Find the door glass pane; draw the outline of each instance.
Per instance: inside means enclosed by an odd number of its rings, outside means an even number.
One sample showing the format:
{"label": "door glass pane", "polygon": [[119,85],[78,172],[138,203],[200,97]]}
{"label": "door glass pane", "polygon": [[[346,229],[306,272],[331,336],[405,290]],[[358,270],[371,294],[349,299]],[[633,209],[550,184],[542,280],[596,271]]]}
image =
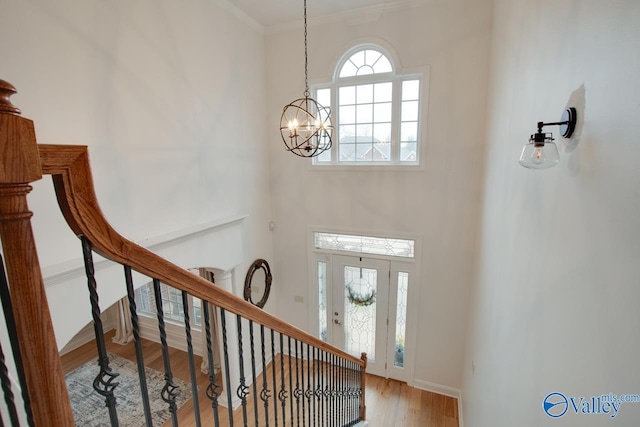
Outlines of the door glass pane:
{"label": "door glass pane", "polygon": [[319,336],[323,341],[327,342],[327,312],[326,308],[327,304],[326,293],[326,270],[327,266],[326,262],[320,261],[317,266],[318,276],[319,302]]}
{"label": "door glass pane", "polygon": [[399,367],[404,367],[405,342],[406,312],[407,302],[408,278],[408,273],[404,272],[398,272],[398,288],[396,312],[396,332],[395,341],[394,366]]}
{"label": "door glass pane", "polygon": [[345,351],[358,357],[362,352],[366,352],[369,360],[375,360],[376,299],[377,285],[377,270],[350,266],[344,266],[345,297],[344,308],[344,337]]}
{"label": "door glass pane", "polygon": [[318,249],[325,249],[335,251],[343,251],[370,254],[374,254],[408,258],[414,258],[415,254],[415,240],[385,238],[369,236],[363,236],[318,232],[314,232],[314,246]]}

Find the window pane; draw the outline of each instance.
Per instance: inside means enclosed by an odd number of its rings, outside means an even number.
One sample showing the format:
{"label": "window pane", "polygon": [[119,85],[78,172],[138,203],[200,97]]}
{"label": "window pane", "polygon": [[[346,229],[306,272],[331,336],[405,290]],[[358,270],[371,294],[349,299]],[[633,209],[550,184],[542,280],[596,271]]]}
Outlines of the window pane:
{"label": "window pane", "polygon": [[375,162],[379,161],[381,162],[385,162],[390,160],[390,149],[391,147],[389,143],[375,143],[373,149],[374,147],[373,159],[371,159]]}
{"label": "window pane", "polygon": [[356,119],[355,114],[356,110],[354,106],[341,106],[339,112],[339,119],[342,124],[351,124],[356,122]]}
{"label": "window pane", "polygon": [[318,89],[316,92],[316,99],[322,106],[327,107],[331,107],[331,89],[329,88],[324,88],[322,89]]}
{"label": "window pane", "polygon": [[398,287],[396,311],[396,332],[395,341],[394,366],[399,367],[404,367],[405,343],[406,314],[408,287],[408,273],[404,272],[398,272]]}
{"label": "window pane", "polygon": [[384,255],[408,258],[414,258],[414,250],[415,240],[385,238],[369,236],[364,236],[319,232],[314,232],[314,245],[316,249],[323,249],[352,252],[366,254],[373,254]]}
{"label": "window pane", "polygon": [[[325,151],[315,157],[316,161],[320,163],[325,162],[323,163],[331,162],[331,151],[333,147],[332,148]],[[335,144],[334,142],[334,146],[335,148]]]}
{"label": "window pane", "polygon": [[376,63],[378,62],[382,55],[380,52],[372,50],[365,50],[365,64],[372,66]]}
{"label": "window pane", "polygon": [[326,262],[321,261],[317,265],[318,278],[319,298],[319,336],[323,341],[327,342],[327,309],[326,286],[326,272],[327,266]]}
{"label": "window pane", "polygon": [[392,72],[392,67],[390,61],[384,56],[382,56],[373,66],[374,73],[385,73]]}
{"label": "window pane", "polygon": [[405,122],[407,123],[402,123],[401,128],[401,141],[417,141],[417,122]]}
{"label": "window pane", "polygon": [[378,83],[374,85],[374,102],[392,102],[392,94],[393,84],[390,82],[386,82],[384,83]]}
{"label": "window pane", "polygon": [[359,161],[372,161],[373,159],[373,151],[372,144],[357,144],[356,147],[356,160]]}
{"label": "window pane", "polygon": [[350,57],[349,61],[350,61],[358,68],[362,67],[365,63],[365,51],[363,50],[355,53]]}
{"label": "window pane", "polygon": [[374,72],[373,68],[367,65],[364,66],[359,68],[357,74],[359,76],[365,75],[369,75],[374,74]]}
{"label": "window pane", "polygon": [[373,86],[371,83],[366,85],[361,85],[357,86],[357,95],[356,99],[358,104],[369,103],[373,102]]}
{"label": "window pane", "polygon": [[356,103],[355,90],[355,86],[347,86],[343,87],[340,87],[339,92],[339,105],[352,105]]}
{"label": "window pane", "polygon": [[379,142],[390,143],[391,139],[391,123],[384,123],[380,124],[374,124],[374,136],[375,140]]}
{"label": "window pane", "polygon": [[356,136],[357,142],[371,142],[373,141],[372,136],[373,132],[372,131],[372,124],[366,124],[362,125],[358,125],[357,128],[357,132]]}
{"label": "window pane", "polygon": [[155,300],[152,281],[151,283],[146,284],[135,290],[136,305],[138,312],[147,314],[151,315],[155,315],[156,311]]}
{"label": "window pane", "polygon": [[355,125],[341,125],[340,128],[340,143],[354,143],[355,141],[356,128]]}
{"label": "window pane", "polygon": [[411,100],[419,100],[419,80],[407,80],[403,81],[402,88],[402,101]]}
{"label": "window pane", "polygon": [[343,66],[340,72],[339,78],[340,77],[348,77],[355,76],[357,72],[358,68],[351,62],[347,61]]}
{"label": "window pane", "polygon": [[356,144],[349,144],[341,143],[339,149],[340,161],[355,161],[356,159],[355,152],[356,148]]}
{"label": "window pane", "polygon": [[373,120],[373,104],[365,104],[363,105],[357,105],[357,123],[371,123]]}
{"label": "window pane", "polygon": [[391,122],[392,116],[392,105],[389,101],[389,103],[382,103],[374,105],[374,122]]}
{"label": "window pane", "polygon": [[409,162],[413,162],[417,161],[417,142],[402,142],[400,150],[400,161]]}
{"label": "window pane", "polygon": [[404,122],[409,121],[418,121],[418,110],[419,106],[418,101],[403,101],[402,104],[401,120]]}

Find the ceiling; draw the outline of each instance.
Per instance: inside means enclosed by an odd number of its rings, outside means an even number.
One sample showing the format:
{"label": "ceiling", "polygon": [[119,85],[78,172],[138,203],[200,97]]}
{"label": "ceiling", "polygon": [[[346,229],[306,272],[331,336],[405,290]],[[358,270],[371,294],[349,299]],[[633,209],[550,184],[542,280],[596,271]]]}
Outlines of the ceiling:
{"label": "ceiling", "polygon": [[[303,0],[228,0],[228,2],[234,5],[265,27],[271,27],[302,20],[304,4]],[[398,3],[398,0],[307,0],[307,11],[308,19],[311,21],[313,17],[336,14],[344,11],[363,7],[379,5],[386,3]]]}

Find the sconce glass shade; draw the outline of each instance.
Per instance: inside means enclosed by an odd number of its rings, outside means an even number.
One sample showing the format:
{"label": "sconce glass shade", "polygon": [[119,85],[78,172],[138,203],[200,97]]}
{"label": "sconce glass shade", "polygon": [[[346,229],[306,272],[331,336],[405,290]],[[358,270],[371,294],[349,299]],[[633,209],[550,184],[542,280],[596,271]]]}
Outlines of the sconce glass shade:
{"label": "sconce glass shade", "polygon": [[528,144],[525,145],[520,156],[519,163],[524,167],[534,169],[544,169],[552,167],[559,163],[559,155],[557,147],[551,136],[545,137],[543,143],[536,142],[532,136]]}
{"label": "sconce glass shade", "polygon": [[537,132],[530,137],[528,144],[526,144],[522,151],[519,162],[523,167],[535,169],[544,169],[552,167],[559,163],[559,154],[552,133],[543,133],[543,126],[556,125],[560,126],[560,135],[565,138],[570,138],[573,134],[575,130],[577,121],[577,112],[575,107],[569,107],[564,111],[560,122],[549,122],[545,123],[541,121],[537,123]]}

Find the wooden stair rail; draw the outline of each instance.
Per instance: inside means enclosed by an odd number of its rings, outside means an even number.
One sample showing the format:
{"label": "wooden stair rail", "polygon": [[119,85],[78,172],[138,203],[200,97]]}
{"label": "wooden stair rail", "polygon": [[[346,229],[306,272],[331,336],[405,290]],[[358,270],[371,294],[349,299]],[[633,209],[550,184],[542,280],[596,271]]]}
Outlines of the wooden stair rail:
{"label": "wooden stair rail", "polygon": [[[21,350],[30,356],[25,359],[30,395],[33,402],[37,425],[72,426],[73,420],[50,317],[29,219],[31,215],[26,206],[26,195],[31,189],[28,183],[40,179],[42,174],[52,175],[58,203],[69,226],[78,237],[87,237],[95,251],[103,256],[176,288],[281,333],[354,363],[364,371],[366,367],[366,355],[359,359],[293,326],[178,266],[121,236],[106,221],[99,207],[95,194],[87,146],[49,145],[37,145],[32,122],[17,115],[19,111],[7,100],[16,90],[9,84],[0,80],[0,151],[3,157],[0,163],[0,229],[14,306],[21,308],[17,317],[20,333]],[[363,374],[361,414],[363,421],[365,413]]]}
{"label": "wooden stair rail", "polygon": [[209,301],[219,307],[289,336],[364,367],[363,361],[303,331],[226,291],[215,286],[209,281],[173,264],[165,259],[121,236],[108,224],[101,212],[96,199],[90,170],[87,146],[51,145],[38,145],[43,174],[52,174],[57,198],[65,219],[76,235],[80,237],[84,236],[90,241],[94,250],[104,257],[128,266],[137,271],[150,277],[156,277],[162,282],[180,290],[184,290],[198,298]]}

